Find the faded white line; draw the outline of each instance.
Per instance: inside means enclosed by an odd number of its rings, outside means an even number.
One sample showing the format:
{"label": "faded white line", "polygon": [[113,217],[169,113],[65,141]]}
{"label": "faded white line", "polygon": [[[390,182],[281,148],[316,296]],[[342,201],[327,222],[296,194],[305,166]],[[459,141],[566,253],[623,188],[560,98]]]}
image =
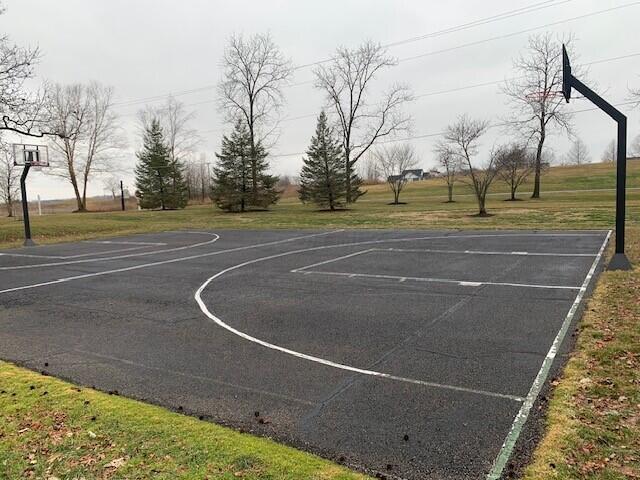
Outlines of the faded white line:
{"label": "faded white line", "polygon": [[[32,264],[13,266],[8,266],[0,267],[0,270],[13,270],[37,268],[76,264],[95,262],[116,260],[164,253],[180,251],[208,245],[216,241],[219,237],[217,234],[208,232],[194,232],[199,234],[213,236],[214,238],[207,241],[183,246],[145,252],[107,257],[97,257],[86,259],[65,261],[61,262],[55,262],[40,264]],[[181,233],[194,233],[192,232],[178,232]],[[96,253],[98,256],[100,253]]]}
{"label": "faded white line", "polygon": [[319,262],[309,265],[292,270],[290,271],[293,273],[303,272],[311,268],[323,265],[345,259],[353,257],[367,253],[372,251],[375,249],[368,249],[349,254]]}
{"label": "faded white line", "polygon": [[611,235],[611,231],[609,231],[584,280],[581,287],[558,332],[525,399],[513,422],[511,427],[495,460],[491,470],[487,476],[487,480],[497,480],[501,477],[530,412],[547,378],[558,351],[561,346],[578,308],[587,290]]}
{"label": "faded white line", "polygon": [[[393,275],[377,274],[367,274],[348,272],[318,271],[310,270],[305,270],[304,273],[316,275],[341,276],[345,276],[349,278],[369,278],[382,279],[399,280],[403,279],[411,281],[421,282],[444,283],[448,283],[457,284],[463,286],[469,286],[476,287],[484,285],[501,286],[528,288],[553,289],[580,290],[581,287],[576,286],[554,285],[533,284],[504,282],[476,281],[472,281],[426,277],[397,276]],[[291,270],[291,273],[297,273],[300,271]]]}
{"label": "faded white line", "polygon": [[168,243],[154,242],[147,242],[127,241],[123,241],[101,240],[88,240],[83,243],[103,244],[126,245],[131,245],[154,246],[166,246]]}
{"label": "faded white line", "polygon": [[387,248],[374,248],[373,251],[388,251],[395,252],[418,253],[430,253],[453,254],[489,255],[522,256],[540,256],[563,257],[593,257],[597,254],[585,253],[569,253],[547,252],[508,251],[492,251],[470,250],[458,250],[436,249],[409,249]]}
{"label": "faded white line", "polygon": [[[322,236],[343,231],[342,229],[333,231],[290,238],[287,239],[233,248],[200,254],[149,263],[98,272],[62,278],[56,280],[21,286],[0,290],[0,294],[32,289],[52,285],[88,278],[136,270],[156,266],[174,263],[234,252],[267,246],[275,245],[318,236]],[[217,241],[218,237],[212,241]]]}
{"label": "faded white line", "polygon": [[36,258],[57,259],[64,259],[68,257],[62,256],[41,255],[33,254],[9,253],[1,252],[0,252],[0,256],[8,256],[21,257]]}

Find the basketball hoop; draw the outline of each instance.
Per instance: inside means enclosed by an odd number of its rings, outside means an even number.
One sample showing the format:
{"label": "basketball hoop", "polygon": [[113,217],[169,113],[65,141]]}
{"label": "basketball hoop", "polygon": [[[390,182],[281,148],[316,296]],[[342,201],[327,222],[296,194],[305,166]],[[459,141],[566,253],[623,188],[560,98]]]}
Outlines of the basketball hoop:
{"label": "basketball hoop", "polygon": [[17,166],[27,166],[40,168],[49,166],[48,147],[44,145],[13,144],[13,163]]}
{"label": "basketball hoop", "polygon": [[13,163],[17,166],[24,166],[20,180],[20,184],[23,212],[23,218],[25,233],[25,237],[24,246],[31,246],[35,245],[31,237],[31,234],[26,186],[26,179],[31,167],[39,169],[49,166],[47,145],[41,145],[13,144]]}

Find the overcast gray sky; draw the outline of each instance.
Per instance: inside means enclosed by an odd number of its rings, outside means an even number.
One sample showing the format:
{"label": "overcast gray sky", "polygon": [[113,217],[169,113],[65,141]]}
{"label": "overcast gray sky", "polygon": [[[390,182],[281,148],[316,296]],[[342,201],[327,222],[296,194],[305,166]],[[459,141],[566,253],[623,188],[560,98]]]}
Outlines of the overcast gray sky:
{"label": "overcast gray sky", "polygon": [[[180,2],[160,0],[4,0],[8,11],[0,17],[3,32],[20,45],[40,46],[44,54],[37,71],[40,77],[59,83],[98,81],[115,87],[117,111],[127,132],[129,149],[122,162],[125,185],[133,186],[134,153],[140,142],[136,135],[135,112],[144,105],[144,98],[172,93],[197,114],[193,126],[202,133],[201,149],[212,162],[226,126],[215,105],[215,87],[221,75],[220,61],[227,38],[233,33],[268,32],[295,66],[329,58],[337,45],[354,46],[367,39],[386,44],[434,32],[535,4],[547,7],[482,25],[388,48],[390,53],[402,61],[379,77],[375,87],[381,89],[397,80],[409,84],[416,95],[437,93],[420,97],[409,107],[414,119],[413,136],[437,133],[461,113],[498,122],[508,109],[497,84],[446,93],[440,91],[502,80],[513,75],[512,60],[525,48],[529,33],[517,33],[555,22],[534,32],[574,33],[580,58],[573,61],[586,63],[640,53],[638,30],[640,2],[629,0],[486,0],[482,2],[458,0],[438,1],[350,0],[311,2],[297,0],[229,1],[184,0]],[[628,101],[628,87],[640,87],[640,55],[590,65],[589,77],[613,104]],[[297,69],[291,83],[304,84],[287,88],[283,117],[296,117],[318,113],[323,104],[323,94],[313,89],[311,68]],[[586,142],[593,162],[598,161],[607,144],[615,137],[615,124],[601,112],[594,111],[575,115],[576,134]],[[272,155],[304,152],[316,125],[314,116],[282,122],[280,138]],[[32,198],[39,194],[44,198],[72,197],[71,186],[42,172],[30,177]],[[301,155],[273,156],[271,169],[278,174],[297,174],[301,164]],[[432,152],[435,137],[413,139],[423,167],[434,166]],[[640,132],[640,109],[631,110],[621,107],[629,116],[630,140]],[[569,147],[566,135],[553,137],[549,144],[560,158]],[[502,132],[495,128],[485,137],[485,148],[501,140]],[[585,100],[577,99],[568,108],[579,111],[592,106]],[[96,179],[89,190],[92,195],[103,193],[101,180]],[[193,93],[179,94],[189,89],[199,89]],[[591,15],[617,6],[622,8]]]}

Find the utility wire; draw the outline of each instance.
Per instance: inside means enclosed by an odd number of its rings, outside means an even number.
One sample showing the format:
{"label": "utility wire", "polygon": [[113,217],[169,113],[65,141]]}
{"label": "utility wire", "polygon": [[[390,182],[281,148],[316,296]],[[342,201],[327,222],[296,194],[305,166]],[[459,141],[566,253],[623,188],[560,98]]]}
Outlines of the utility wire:
{"label": "utility wire", "polygon": [[[385,140],[377,143],[380,144],[395,143],[400,142],[442,136],[445,132],[441,131],[437,132],[424,134],[404,137],[402,138]],[[307,152],[293,152],[295,153],[278,154],[270,155],[271,158],[275,158],[297,156],[305,155]],[[572,114],[576,114],[599,110],[599,107],[591,107],[586,109],[576,110],[571,112]],[[617,107],[637,104],[637,101],[627,101],[614,104],[612,105]],[[503,122],[491,124],[488,128],[495,128],[508,126],[510,122]]]}
{"label": "utility wire", "polygon": [[[474,84],[462,86],[444,90],[433,91],[415,95],[414,98],[416,99],[458,92],[488,86],[497,85],[509,81],[521,79],[526,77],[513,77],[509,78]],[[626,59],[640,56],[640,52],[607,58],[581,64],[581,66],[588,66]],[[287,117],[281,120],[281,122],[288,122],[307,118],[316,117],[318,113],[310,113],[292,117]],[[216,101],[214,100],[207,100],[199,102],[184,105],[187,107],[195,106]],[[208,133],[221,131],[220,127],[213,129],[200,130],[199,133]],[[329,114],[333,114],[333,112],[326,112]]]}
{"label": "utility wire", "polygon": [[[500,36],[492,37],[435,51],[429,52],[415,56],[409,57],[399,60],[399,62],[409,61],[425,57],[448,52],[493,41],[527,33],[544,28],[603,14],[613,11],[638,5],[640,1],[637,1],[601,10],[559,21],[550,23]],[[444,91],[441,93],[448,93],[463,90],[469,88],[475,88],[486,85],[483,84],[475,86],[462,87],[459,89],[453,89],[450,91]],[[133,106],[137,102],[144,103],[144,100],[137,100],[126,105],[122,102],[112,104],[115,106]],[[214,102],[217,100],[213,99],[186,105],[193,106]],[[215,87],[216,86],[207,86],[200,89],[194,89],[184,92],[193,92]],[[146,98],[161,99],[166,98],[172,94],[167,95],[162,95]],[[435,92],[419,95],[416,98],[423,96],[431,96],[440,93]],[[293,117],[292,119],[297,119],[308,118],[313,115],[310,114],[299,117]],[[312,83],[312,81],[298,83],[293,85],[300,85]],[[593,62],[592,64],[605,62],[610,60],[606,59],[598,62]],[[501,82],[495,81],[493,82],[488,82],[487,85]],[[629,56],[634,56],[638,54],[633,54]],[[629,57],[619,57],[623,59]],[[131,113],[124,115],[134,115]]]}
{"label": "utility wire", "polygon": [[[483,18],[430,33],[397,41],[383,45],[384,48],[397,46],[464,30],[478,26],[534,12],[568,3],[575,0],[547,0],[535,4]],[[215,88],[217,84],[211,84],[200,87],[164,94],[141,98],[122,101],[112,104],[115,106],[127,106],[140,103],[144,103],[148,101],[160,100],[172,96],[177,96],[199,92]],[[329,62],[334,59],[331,58],[296,66],[292,70],[297,70]],[[292,87],[312,83],[312,81],[306,81],[288,85],[288,87]]]}

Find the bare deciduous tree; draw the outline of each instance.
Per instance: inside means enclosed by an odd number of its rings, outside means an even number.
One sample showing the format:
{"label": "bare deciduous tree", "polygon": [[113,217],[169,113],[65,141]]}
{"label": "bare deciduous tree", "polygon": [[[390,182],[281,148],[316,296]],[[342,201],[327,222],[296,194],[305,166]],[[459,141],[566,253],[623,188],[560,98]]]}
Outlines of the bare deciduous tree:
{"label": "bare deciduous tree", "polygon": [[453,203],[453,191],[456,180],[457,181],[460,171],[460,158],[457,156],[452,154],[450,147],[445,141],[442,140],[436,144],[435,152],[437,155],[437,161],[444,171],[442,175],[447,185],[447,203]]}
{"label": "bare deciduous tree", "polygon": [[347,203],[355,202],[362,192],[352,186],[352,178],[356,162],[379,140],[409,129],[411,118],[403,112],[403,106],[413,98],[407,86],[399,84],[392,85],[383,95],[380,103],[366,103],[371,92],[372,82],[380,71],[397,63],[396,59],[388,55],[383,47],[372,42],[367,42],[354,50],[344,47],[338,48],[334,57],[328,64],[319,66],[315,71],[316,87],[325,92],[330,107],[337,116],[337,129],[340,134],[345,157],[347,188]]}
{"label": "bare deciduous tree", "polygon": [[393,204],[398,206],[400,195],[407,183],[407,178],[402,174],[407,170],[414,168],[417,164],[417,159],[413,146],[407,143],[388,146],[380,146],[373,150],[372,154],[375,159],[377,164],[394,196]]}
{"label": "bare deciduous tree", "polygon": [[77,211],[82,212],[86,211],[86,198],[88,182],[93,174],[108,173],[118,150],[123,144],[116,116],[112,111],[113,89],[94,82],[88,85],[77,84],[65,86],[57,85],[52,89],[50,100],[50,120],[54,131],[60,132],[59,137],[52,137],[50,142],[53,152],[52,172],[69,180],[73,187],[77,205]]}
{"label": "bare deciduous tree", "polygon": [[19,185],[20,169],[14,165],[13,156],[9,145],[0,140],[0,199],[5,205],[8,217],[13,217],[13,205],[19,195]]}
{"label": "bare deciduous tree", "polygon": [[113,200],[117,200],[120,188],[120,181],[117,177],[113,176],[109,176],[103,180],[103,186],[105,191],[109,192]]}
{"label": "bare deciduous tree", "polygon": [[188,197],[191,201],[199,199],[203,204],[209,196],[211,184],[210,173],[210,165],[207,161],[206,154],[202,151],[198,156],[195,153],[187,155],[183,160],[184,170],[184,178],[187,188]]}
{"label": "bare deciduous tree", "polygon": [[284,101],[282,89],[292,74],[291,62],[285,58],[269,34],[257,34],[246,39],[241,35],[235,35],[230,38],[223,57],[223,78],[218,87],[219,106],[226,114],[229,121],[234,123],[239,120],[247,127],[250,139],[251,182],[253,194],[257,196],[259,187],[258,156],[258,143],[264,143],[277,128],[279,111]]}
{"label": "bare deciduous tree", "polygon": [[163,130],[164,137],[167,143],[171,160],[181,162],[187,155],[191,155],[201,140],[196,130],[190,126],[195,117],[195,111],[188,112],[184,104],[173,97],[169,96],[165,104],[160,106],[148,106],[138,112],[138,119],[141,131],[145,131],[149,126],[154,118],[158,120]]}
{"label": "bare deciduous tree", "polygon": [[462,180],[470,184],[473,189],[478,205],[478,216],[488,216],[486,209],[486,197],[489,188],[498,173],[497,162],[497,150],[492,151],[488,162],[484,165],[477,165],[475,158],[479,152],[480,140],[489,127],[489,122],[482,120],[472,119],[463,114],[452,124],[447,127],[440,145],[445,148],[448,154],[458,159],[461,166]]}
{"label": "bare deciduous tree", "polygon": [[[542,158],[545,141],[555,127],[570,133],[572,116],[564,107],[565,102],[561,94],[562,80],[562,54],[561,50],[562,40],[554,37],[549,33],[530,36],[527,51],[513,62],[517,75],[503,86],[503,91],[509,98],[513,113],[507,120],[508,125],[528,142],[533,141],[536,147],[534,185],[532,198],[540,198],[540,180],[542,168]],[[570,51],[571,38],[567,38],[564,42]]]}
{"label": "bare deciduous tree", "polygon": [[[12,43],[8,36],[0,36],[0,115],[2,119],[0,123],[0,131],[8,131],[33,137],[42,137],[46,135],[58,133],[49,129],[46,104],[47,98],[47,88],[46,84],[36,91],[29,91],[25,84],[34,78],[34,68],[40,57],[40,52],[38,48],[33,49],[20,47]],[[0,2],[0,16],[4,11],[4,6]]]}
{"label": "bare deciduous tree", "polygon": [[525,146],[513,144],[495,150],[496,162],[496,166],[499,178],[505,182],[509,187],[510,191],[510,201],[517,200],[516,195],[517,189],[523,184],[533,171],[535,167],[535,159]]}
{"label": "bare deciduous tree", "polygon": [[376,184],[380,183],[381,173],[375,155],[372,154],[372,151],[369,151],[369,154],[361,159],[358,164],[357,167],[358,176],[362,179],[364,184],[370,184],[368,185]]}
{"label": "bare deciduous tree", "polygon": [[611,140],[604,151],[602,157],[602,161],[606,163],[615,163],[617,159],[617,144],[616,140]]}
{"label": "bare deciduous tree", "polygon": [[589,162],[590,158],[588,149],[586,145],[580,138],[576,138],[572,143],[570,150],[567,152],[566,156],[565,165],[581,165]]}

